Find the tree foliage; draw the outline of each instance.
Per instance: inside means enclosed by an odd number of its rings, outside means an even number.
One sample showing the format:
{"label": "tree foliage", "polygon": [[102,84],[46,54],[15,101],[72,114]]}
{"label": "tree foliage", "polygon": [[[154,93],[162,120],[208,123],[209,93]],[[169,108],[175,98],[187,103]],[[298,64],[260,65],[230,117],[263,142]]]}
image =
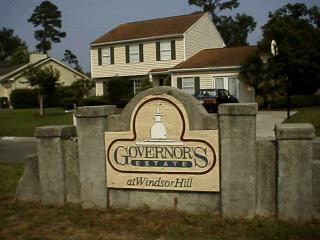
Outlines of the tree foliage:
{"label": "tree foliage", "polygon": [[14,30],[3,27],[0,31],[0,62],[8,62],[11,66],[29,62],[29,54],[27,48],[26,43],[20,39],[17,35],[14,35]]}
{"label": "tree foliage", "polygon": [[237,46],[241,46],[248,45],[247,40],[248,34],[252,32],[256,28],[256,23],[252,17],[245,14],[236,14],[235,17],[223,15],[219,15],[226,10],[231,10],[239,6],[239,1],[237,0],[221,1],[223,0],[188,0],[189,5],[195,5],[202,8],[203,12],[210,12],[212,16],[212,21],[216,26],[222,37],[227,47]]}
{"label": "tree foliage", "polygon": [[[270,13],[268,22],[263,27],[263,39],[258,43],[259,53],[269,53],[269,61],[265,64],[271,77],[268,79],[264,78],[260,78],[259,73],[261,67],[257,63],[257,59],[251,59],[244,65],[242,73],[243,79],[254,86],[254,80],[259,78],[267,87],[270,81],[277,81],[282,83],[280,85],[285,86],[288,82],[288,90],[282,91],[291,95],[302,95],[313,94],[320,86],[320,66],[319,62],[320,56],[320,48],[319,7],[315,6],[309,9],[303,4],[298,3],[296,4],[288,4],[277,10],[273,13]],[[270,44],[273,39],[277,42],[277,54],[274,58],[270,56]]]}
{"label": "tree foliage", "polygon": [[83,72],[76,55],[71,52],[71,50],[67,49],[66,49],[64,53],[64,58],[61,60],[63,61],[70,65],[71,66],[76,70],[82,72]]}
{"label": "tree foliage", "polygon": [[48,96],[52,95],[54,91],[59,85],[60,72],[52,66],[48,66],[43,68],[30,66],[27,70],[25,74],[26,74],[27,84],[32,87],[36,88],[38,91],[39,96],[40,116],[44,116],[43,106],[43,102],[44,96]]}
{"label": "tree foliage", "polygon": [[70,88],[74,96],[75,97],[79,100],[80,100],[87,97],[91,90],[94,86],[92,80],[86,79],[80,79],[78,80],[73,82],[70,86]]}
{"label": "tree foliage", "polygon": [[36,40],[40,42],[36,46],[38,52],[47,53],[52,47],[51,41],[56,43],[61,42],[61,38],[66,37],[66,33],[59,30],[62,26],[61,13],[56,6],[49,1],[43,1],[40,5],[36,7],[32,15],[28,20],[30,22],[36,27],[41,26],[41,29],[35,31],[34,35]]}

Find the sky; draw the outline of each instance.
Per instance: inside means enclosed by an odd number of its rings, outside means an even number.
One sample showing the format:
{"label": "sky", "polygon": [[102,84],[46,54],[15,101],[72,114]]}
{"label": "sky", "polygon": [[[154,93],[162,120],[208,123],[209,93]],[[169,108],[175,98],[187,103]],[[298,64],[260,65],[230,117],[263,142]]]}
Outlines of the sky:
{"label": "sky", "polygon": [[[49,0],[58,7],[62,14],[62,30],[67,33],[67,37],[62,39],[61,43],[54,43],[52,48],[49,52],[50,56],[55,58],[61,60],[66,49],[71,50],[78,57],[79,63],[86,72],[90,71],[90,65],[89,44],[97,38],[122,23],[162,17],[181,15],[188,14],[202,9],[195,6],[188,5],[188,0]],[[28,49],[31,52],[35,51],[35,46],[37,42],[34,38],[35,27],[27,21],[32,14],[36,6],[41,4],[42,0],[0,0],[0,29],[4,27],[13,29],[14,33],[27,43]],[[239,0],[240,6],[235,10],[222,12],[226,15],[234,15],[237,13],[251,15],[257,22],[256,30],[250,34],[248,40],[251,45],[256,44],[262,37],[261,28],[268,20],[268,12],[272,12],[286,4],[299,2],[304,3],[308,6],[319,5],[319,0],[291,0],[287,1],[281,0]]]}

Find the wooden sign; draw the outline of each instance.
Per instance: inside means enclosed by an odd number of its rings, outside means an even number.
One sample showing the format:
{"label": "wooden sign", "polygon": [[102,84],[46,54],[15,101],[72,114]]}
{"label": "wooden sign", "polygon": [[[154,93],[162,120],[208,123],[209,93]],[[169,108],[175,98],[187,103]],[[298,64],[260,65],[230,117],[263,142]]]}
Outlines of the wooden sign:
{"label": "wooden sign", "polygon": [[139,102],[134,109],[131,116],[130,127],[130,131],[126,132],[105,132],[106,154],[107,180],[107,188],[114,188],[149,189],[160,190],[187,191],[219,191],[219,163],[218,140],[218,130],[201,130],[189,131],[189,120],[183,105],[174,98],[168,95],[152,95],[146,97]]}

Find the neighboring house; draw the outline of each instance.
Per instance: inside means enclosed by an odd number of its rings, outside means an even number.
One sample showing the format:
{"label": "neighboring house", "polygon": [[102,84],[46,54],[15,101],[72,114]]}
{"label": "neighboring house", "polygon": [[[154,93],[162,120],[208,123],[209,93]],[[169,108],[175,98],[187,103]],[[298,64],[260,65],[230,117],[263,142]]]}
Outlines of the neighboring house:
{"label": "neighboring house", "polygon": [[29,66],[40,67],[52,66],[57,69],[60,73],[60,77],[59,82],[65,86],[71,85],[71,83],[79,79],[90,79],[86,75],[77,71],[57,60],[51,57],[49,57],[45,54],[31,54],[29,63],[16,66],[12,67],[9,67],[5,64],[0,64],[0,97],[9,97],[12,90],[20,88],[29,88],[28,84],[25,83],[26,79],[24,74]]}
{"label": "neighboring house", "polygon": [[[240,59],[235,62],[230,54],[239,53],[234,49],[224,48],[225,45],[219,33],[214,25],[210,14],[206,13],[193,13],[193,14],[148,20],[123,24],[118,26],[97,39],[90,44],[91,62],[91,75],[96,83],[96,95],[100,96],[107,93],[107,81],[114,77],[126,77],[134,82],[134,93],[138,93],[142,82],[147,76],[153,82],[154,86],[160,86],[165,85],[166,79],[171,79],[171,86],[178,87],[193,95],[197,88],[222,87],[229,89],[235,88],[240,90],[232,91],[238,97],[240,96],[239,91],[246,88],[252,94],[252,89],[242,86],[237,78],[240,66],[244,59]],[[219,49],[224,49],[227,51],[222,51],[222,57],[231,60],[223,62],[216,61],[213,66],[210,61],[203,65],[192,65],[192,59],[204,58],[199,60],[205,62],[211,58],[202,53],[214,54],[220,53]],[[249,99],[243,96],[244,101],[254,101],[254,96]],[[239,54],[239,57],[247,57],[246,54]],[[227,81],[222,85],[219,83]],[[217,77],[224,78],[220,80]],[[234,84],[230,83],[234,80]],[[217,52],[213,51],[215,48]]]}

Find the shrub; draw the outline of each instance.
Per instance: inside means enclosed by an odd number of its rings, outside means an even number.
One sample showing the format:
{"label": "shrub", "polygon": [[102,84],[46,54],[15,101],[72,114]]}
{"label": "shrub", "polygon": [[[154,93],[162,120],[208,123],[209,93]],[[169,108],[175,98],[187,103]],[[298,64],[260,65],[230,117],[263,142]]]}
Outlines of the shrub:
{"label": "shrub", "polygon": [[110,102],[102,97],[89,97],[91,98],[82,99],[79,104],[81,105],[79,106],[93,106],[106,105],[110,105]]}
{"label": "shrub", "polygon": [[38,98],[38,91],[35,89],[15,89],[11,92],[10,97],[10,102],[13,108],[17,108],[15,109],[22,108],[32,108],[39,107]]}
{"label": "shrub", "polygon": [[61,107],[65,106],[61,104],[61,100],[67,98],[73,98],[73,94],[70,88],[71,87],[64,86],[60,86],[50,95],[46,95],[44,99],[45,108],[46,107]]}
{"label": "shrub", "polygon": [[116,103],[120,101],[120,99],[129,99],[133,97],[133,81],[127,78],[121,77],[116,77],[111,79],[110,79],[107,84],[108,88],[108,97],[109,101],[113,104],[118,104]]}
{"label": "shrub", "polygon": [[[300,95],[296,95],[294,96],[290,96],[290,107],[296,108],[307,107],[316,106],[320,106],[320,96],[306,95],[308,96]],[[286,108],[287,106],[287,97],[283,96],[285,97],[280,97],[276,99],[271,102],[271,107],[274,108]]]}
{"label": "shrub", "polygon": [[59,105],[63,107],[65,107],[67,105],[72,104],[76,104],[78,106],[79,104],[78,99],[74,97],[69,97],[71,98],[65,98],[61,99]]}

